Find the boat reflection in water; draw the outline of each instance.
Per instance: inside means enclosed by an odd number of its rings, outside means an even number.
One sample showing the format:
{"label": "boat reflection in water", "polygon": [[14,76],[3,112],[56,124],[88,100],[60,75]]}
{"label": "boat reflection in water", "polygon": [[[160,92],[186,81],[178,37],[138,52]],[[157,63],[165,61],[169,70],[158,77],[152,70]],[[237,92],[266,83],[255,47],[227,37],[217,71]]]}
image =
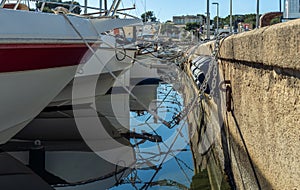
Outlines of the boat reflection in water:
{"label": "boat reflection in water", "polygon": [[149,65],[135,64],[131,67],[130,72],[130,84],[131,92],[133,96],[130,96],[130,110],[133,111],[146,111],[152,101],[156,99],[157,92],[157,88],[159,84],[160,80],[161,81],[156,68],[152,68],[146,67]]}
{"label": "boat reflection in water", "polygon": [[[55,189],[100,189],[106,189],[118,184],[120,180],[128,175],[136,163],[136,154],[134,149],[129,140],[130,137],[138,135],[134,133],[130,133],[130,122],[129,95],[125,90],[121,90],[121,84],[116,82],[115,86],[105,95],[96,97],[94,107],[92,103],[78,104],[71,106],[67,106],[47,107],[28,125],[14,137],[10,142],[3,146],[3,149],[16,159],[27,165]],[[122,81],[124,85],[129,85],[129,75],[124,74],[119,76],[117,81]],[[97,126],[95,129],[95,120],[99,121]],[[81,121],[84,121],[84,125],[79,126]]]}
{"label": "boat reflection in water", "polygon": [[[130,123],[130,130],[140,134],[151,136],[151,138],[140,140],[134,137],[129,141],[134,145],[136,156],[136,165],[128,177],[123,178],[119,185],[112,189],[169,189],[188,189],[191,183],[193,174],[193,166],[192,155],[190,151],[187,128],[185,121],[180,122],[177,116],[184,108],[181,94],[175,90],[178,85],[174,83],[181,81],[179,79],[178,70],[173,70],[168,65],[164,65],[156,60],[147,59],[140,64],[136,62],[130,70],[130,88],[131,92],[130,103],[131,116]],[[167,80],[172,78],[166,77],[171,74],[175,74],[174,80]],[[150,113],[151,110],[156,116]]]}
{"label": "boat reflection in water", "polygon": [[[72,114],[72,110],[64,109],[66,110],[45,110],[28,126],[19,133],[7,144],[2,148],[24,164],[29,166],[32,170],[43,178],[48,183],[56,189],[100,189],[106,189],[115,185],[122,178],[128,175],[130,171],[130,167],[136,163],[135,152],[128,139],[122,136],[120,129],[125,127],[119,125],[118,118],[113,118],[109,116],[109,107],[101,107],[101,102],[99,99],[96,105],[106,111],[104,116],[99,110],[98,117],[102,124],[97,129],[96,135],[92,129],[89,137],[86,132],[83,136],[77,127],[75,120]],[[91,119],[89,113],[93,113],[92,108],[88,108],[80,107],[83,119]],[[100,156],[108,153],[114,150],[114,157],[106,158]],[[95,146],[91,149],[87,142],[92,142],[98,145],[95,150]],[[121,117],[120,121],[125,122],[125,117]],[[122,106],[122,102],[114,102]],[[85,127],[89,129],[89,121]],[[129,109],[127,109],[128,114],[124,113],[123,115],[129,115]],[[103,97],[107,101],[110,97]],[[120,146],[128,147],[124,150]],[[103,105],[108,105],[105,100]],[[120,107],[119,112],[124,109]],[[129,123],[129,116],[126,121]],[[116,95],[108,95],[111,97]]]}
{"label": "boat reflection in water", "polygon": [[114,86],[104,95],[95,96],[93,101],[78,101],[74,104],[65,103],[61,105],[54,105],[46,107],[35,119],[8,142],[1,147],[4,152],[0,154],[1,165],[6,166],[0,168],[0,183],[1,189],[46,189],[93,190],[112,188],[117,189],[146,189],[158,186],[185,189],[189,188],[193,172],[192,154],[189,149],[188,134],[185,121],[181,121],[180,114],[184,108],[181,94],[174,89],[177,84],[167,84],[178,81],[178,75],[172,80],[165,80],[171,71],[169,66],[147,59],[142,62],[137,62],[130,70],[119,76]]}

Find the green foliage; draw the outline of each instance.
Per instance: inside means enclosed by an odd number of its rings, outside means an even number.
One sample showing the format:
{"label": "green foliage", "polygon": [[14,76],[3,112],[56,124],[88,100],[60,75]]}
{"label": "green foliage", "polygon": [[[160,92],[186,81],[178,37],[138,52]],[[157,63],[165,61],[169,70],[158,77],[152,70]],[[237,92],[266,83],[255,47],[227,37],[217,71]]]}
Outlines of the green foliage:
{"label": "green foliage", "polygon": [[200,29],[200,24],[195,22],[191,23],[187,23],[185,27],[185,30],[189,31],[198,29],[199,27]]}
{"label": "green foliage", "polygon": [[[243,15],[233,15],[232,18],[233,26],[235,22],[242,22],[252,24],[254,27],[256,24],[256,14],[247,14]],[[229,27],[230,23],[230,15],[229,15],[224,18],[220,18],[219,16],[219,27],[221,28],[225,26],[223,25],[228,25]],[[216,23],[217,17],[214,17],[214,23]]]}
{"label": "green foliage", "polygon": [[225,25],[229,25],[230,23],[230,17],[228,14],[228,16],[224,18],[220,18],[219,22],[222,23],[223,27]]}
{"label": "green foliage", "polygon": [[157,19],[155,16],[153,11],[148,11],[144,13],[141,15],[141,17],[143,22],[146,22],[150,20],[151,22],[155,22]]}
{"label": "green foliage", "polygon": [[205,190],[209,190],[211,189],[211,185],[209,180],[209,176],[207,170],[207,169],[204,170],[198,173],[193,176],[191,185],[190,186],[191,188],[189,189],[194,190],[200,190],[198,189]]}
{"label": "green foliage", "polygon": [[246,14],[245,17],[244,21],[245,23],[249,23],[253,25],[254,26],[256,26],[256,14]]}
{"label": "green foliage", "polygon": [[[82,10],[81,9],[79,6],[76,6],[71,12],[76,14],[80,14]],[[68,4],[72,4],[72,1],[65,1],[64,3]],[[74,5],[80,5],[79,2],[74,1],[73,4]],[[65,8],[69,9],[69,6],[65,6]]]}
{"label": "green foliage", "polygon": [[[223,19],[219,17],[219,28],[222,28],[224,25],[222,21],[221,23],[222,20]],[[216,29],[217,23],[217,16],[215,16],[213,20],[214,20],[214,26]]]}
{"label": "green foliage", "polygon": [[[69,5],[62,5],[50,3],[46,3],[44,8],[43,11],[44,12],[53,13],[52,9],[55,9],[57,7],[63,7],[67,9],[71,8],[70,7]],[[81,8],[77,6],[77,7],[72,10],[71,12],[76,14],[80,14],[81,12]],[[73,2],[71,1],[67,1],[63,2],[60,0],[51,0],[51,2],[56,2],[61,3],[70,4]],[[37,8],[40,9],[41,9],[43,3],[41,2],[37,2],[36,5]],[[76,5],[81,5],[78,2],[74,1],[73,4]]]}
{"label": "green foliage", "polygon": [[[45,5],[45,8],[44,6],[43,12],[52,13],[53,13],[53,12],[50,7]],[[38,7],[39,9],[41,8],[39,7]]]}
{"label": "green foliage", "polygon": [[270,23],[271,25],[276,24],[281,22],[281,18],[279,17],[275,17],[277,18],[273,18]]}

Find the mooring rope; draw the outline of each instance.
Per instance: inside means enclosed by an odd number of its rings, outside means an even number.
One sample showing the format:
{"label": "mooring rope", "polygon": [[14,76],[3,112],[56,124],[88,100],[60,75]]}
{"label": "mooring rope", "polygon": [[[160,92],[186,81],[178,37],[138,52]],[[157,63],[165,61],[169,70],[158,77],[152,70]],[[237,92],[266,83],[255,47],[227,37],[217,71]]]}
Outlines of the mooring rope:
{"label": "mooring rope", "polygon": [[163,123],[163,124],[168,126],[168,122],[163,119],[156,114],[156,113],[149,109],[128,89],[124,83],[124,81],[120,80],[112,71],[108,69],[106,65],[104,64],[96,53],[95,51],[87,41],[81,34],[73,24],[68,17],[64,14],[62,14],[65,19],[70,25],[72,28],[82,40],[88,48],[93,54],[99,63],[103,65],[104,69],[106,69],[109,73],[114,79],[122,84],[122,88],[130,95],[146,110],[157,119]]}

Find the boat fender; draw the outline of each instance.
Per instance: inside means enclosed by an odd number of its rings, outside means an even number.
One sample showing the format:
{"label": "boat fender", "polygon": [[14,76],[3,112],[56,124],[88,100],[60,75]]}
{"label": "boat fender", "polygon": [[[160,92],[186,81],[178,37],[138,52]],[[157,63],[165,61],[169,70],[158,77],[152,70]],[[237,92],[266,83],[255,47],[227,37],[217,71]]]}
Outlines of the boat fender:
{"label": "boat fender", "polygon": [[231,112],[232,111],[231,107],[232,97],[232,90],[230,86],[228,84],[226,87],[226,108],[227,112]]}

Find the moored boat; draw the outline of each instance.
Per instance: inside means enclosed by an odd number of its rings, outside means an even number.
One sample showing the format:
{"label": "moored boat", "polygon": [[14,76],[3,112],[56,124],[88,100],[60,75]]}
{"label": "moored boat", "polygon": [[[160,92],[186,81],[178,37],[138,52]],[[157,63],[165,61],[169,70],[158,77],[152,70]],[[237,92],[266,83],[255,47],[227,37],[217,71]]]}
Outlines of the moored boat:
{"label": "moored boat", "polygon": [[95,53],[86,63],[76,74],[74,80],[67,85],[51,102],[48,106],[62,105],[66,105],[87,103],[91,102],[95,99],[106,94],[108,90],[112,87],[117,77],[128,70],[132,66],[133,62],[133,58],[136,50],[131,48],[126,48],[131,46],[131,44],[123,45],[116,42],[116,37],[109,35],[100,35],[103,42],[95,51]]}
{"label": "moored boat", "polygon": [[99,45],[99,34],[108,30],[137,22],[137,19],[90,19],[74,16],[70,16],[28,11],[14,10],[3,8],[5,0],[0,3],[0,55],[1,59],[0,74],[0,86],[1,90],[0,99],[0,144],[4,143],[14,135],[33,119],[73,78],[78,65],[88,59],[92,54],[87,54],[88,50],[94,45]]}
{"label": "moored boat", "polygon": [[[0,87],[2,90],[0,101],[1,106],[0,117],[1,122],[0,129],[0,144],[4,143],[17,132],[21,129],[41,111],[51,100],[73,77],[77,67],[81,59],[89,49],[69,29],[69,33],[63,31],[69,28],[63,23],[63,18],[58,15],[42,14],[24,11],[0,9],[0,18],[2,26],[0,30],[0,50],[1,60],[0,73]],[[53,21],[54,31],[48,27],[48,31],[43,24],[49,19]],[[91,43],[98,40],[96,33],[90,34],[94,38],[89,38]],[[28,22],[40,21],[44,22],[32,26]],[[88,25],[87,21],[82,24]],[[70,38],[64,40],[64,37]],[[85,31],[87,35],[89,31]]]}

